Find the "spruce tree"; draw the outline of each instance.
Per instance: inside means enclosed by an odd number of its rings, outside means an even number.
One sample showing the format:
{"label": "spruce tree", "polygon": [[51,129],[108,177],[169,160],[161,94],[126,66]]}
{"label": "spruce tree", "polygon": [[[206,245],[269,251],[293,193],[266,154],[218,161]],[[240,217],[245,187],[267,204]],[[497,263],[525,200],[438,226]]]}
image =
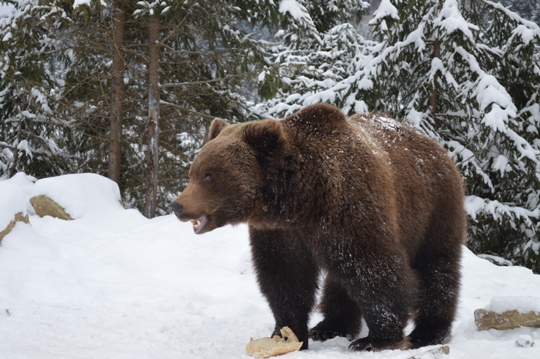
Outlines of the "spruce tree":
{"label": "spruce tree", "polygon": [[[69,154],[63,149],[63,132],[67,127],[67,123],[55,114],[56,89],[62,86],[62,81],[57,72],[59,65],[63,60],[59,48],[63,45],[52,35],[68,21],[62,9],[52,4],[43,4],[36,0],[22,0],[12,3],[14,10],[10,17],[0,19],[0,114],[0,177],[11,177],[19,170],[37,176],[48,176],[63,173],[69,169]],[[55,61],[51,61],[50,54],[55,54]]]}
{"label": "spruce tree", "polygon": [[[360,35],[357,30],[361,16],[369,10],[369,4],[365,1],[357,0],[327,2],[321,1],[297,1],[298,7],[286,10],[295,13],[297,18],[301,19],[303,26],[285,27],[277,33],[278,42],[271,50],[271,62],[258,76],[262,96],[266,100],[253,108],[263,116],[286,116],[307,105],[319,102],[328,102],[345,109],[359,112],[365,109],[362,102],[356,99],[355,75],[360,70],[367,53],[367,46],[372,44]],[[334,11],[325,11],[329,7]]]}
{"label": "spruce tree", "polygon": [[[132,14],[132,19],[144,28],[155,28],[156,19],[159,19],[159,28],[152,41],[134,37],[128,47],[129,66],[136,75],[132,85],[145,90],[146,94],[152,93],[160,101],[145,101],[150,118],[142,141],[138,142],[140,150],[147,151],[148,169],[147,190],[155,185],[155,191],[146,197],[145,213],[150,217],[154,211],[150,205],[154,195],[157,199],[157,208],[160,213],[165,213],[169,202],[186,183],[188,167],[194,152],[203,142],[207,127],[213,118],[221,117],[236,121],[244,121],[251,116],[244,93],[246,84],[252,81],[252,72],[265,65],[266,42],[247,32],[261,23],[255,13],[265,12],[275,18],[278,11],[276,5],[241,1],[234,2],[220,1],[140,1]],[[147,56],[148,48],[154,48],[158,56]],[[136,65],[142,57],[148,59],[140,69]],[[159,179],[155,176],[159,166]],[[150,82],[139,81],[148,78]]]}
{"label": "spruce tree", "polygon": [[329,53],[321,46],[317,52],[301,57],[292,52],[289,57],[283,52],[277,62],[289,73],[285,83],[292,85],[276,98],[257,108],[271,115],[285,115],[311,103],[328,102],[339,106],[349,113],[368,111],[382,111],[410,122],[446,147],[464,176],[467,187],[467,211],[471,220],[468,246],[476,252],[500,255],[540,272],[540,153],[538,134],[540,127],[539,97],[540,69],[539,57],[540,35],[538,26],[499,4],[485,0],[458,1],[454,0],[429,0],[423,1],[383,0],[370,23],[373,27],[375,43],[371,44],[357,36],[339,36],[348,51],[335,53],[325,62],[310,61],[308,66],[301,66],[302,60],[324,58]]}
{"label": "spruce tree", "polygon": [[[186,183],[188,167],[195,151],[203,142],[207,127],[215,116],[242,122],[253,117],[248,101],[257,97],[253,92],[257,85],[253,73],[259,72],[267,63],[268,40],[260,35],[279,22],[294,27],[303,26],[300,20],[280,9],[279,4],[254,1],[181,1],[177,0],[157,1],[112,1],[90,0],[74,9],[72,1],[63,2],[67,13],[71,16],[74,25],[64,34],[71,44],[72,62],[65,72],[66,84],[62,99],[64,117],[73,119],[71,129],[80,139],[70,149],[80,154],[77,170],[107,174],[114,144],[111,125],[116,122],[115,108],[121,105],[122,115],[121,141],[122,145],[122,174],[120,184],[126,205],[140,207],[149,217],[156,213],[167,213],[168,203]],[[115,84],[118,79],[114,56],[119,50],[123,56],[123,101],[115,100]],[[123,45],[115,43],[114,32],[118,23],[114,9],[118,5],[123,9],[124,21]],[[159,19],[157,37],[149,41],[148,28]],[[149,57],[149,47],[157,49],[158,57]],[[152,181],[146,181],[147,168],[151,168]],[[149,101],[150,88],[154,98],[160,101]]]}
{"label": "spruce tree", "polygon": [[371,78],[382,100],[374,99],[368,107],[389,112],[415,124],[446,147],[465,177],[468,192],[466,209],[471,219],[468,246],[476,252],[496,254],[540,271],[538,219],[540,212],[540,147],[535,139],[540,123],[540,116],[536,110],[538,106],[538,46],[540,42],[540,33],[537,25],[520,17],[499,4],[488,1],[471,1],[461,8],[456,0],[436,0],[423,3],[395,1],[395,6],[388,2],[374,17],[375,33],[384,39],[373,54]]}

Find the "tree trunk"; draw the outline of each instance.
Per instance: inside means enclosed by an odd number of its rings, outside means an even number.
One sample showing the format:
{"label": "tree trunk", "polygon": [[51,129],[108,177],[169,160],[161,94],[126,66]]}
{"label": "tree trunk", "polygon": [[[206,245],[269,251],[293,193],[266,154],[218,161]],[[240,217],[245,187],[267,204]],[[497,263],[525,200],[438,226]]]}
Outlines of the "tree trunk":
{"label": "tree trunk", "polygon": [[124,54],[122,49],[124,40],[125,13],[120,4],[120,0],[116,0],[113,4],[113,19],[112,24],[113,28],[112,32],[113,38],[112,65],[112,91],[109,147],[109,156],[108,177],[118,183],[120,182],[122,168],[121,164],[122,160],[122,132],[123,112],[124,90]]}
{"label": "tree trunk", "polygon": [[159,108],[160,97],[159,80],[159,65],[160,49],[158,41],[159,40],[160,26],[159,16],[155,16],[150,19],[149,28],[149,62],[148,66],[149,82],[149,107],[148,130],[149,142],[148,146],[147,159],[146,189],[145,216],[152,219],[155,215],[157,200],[158,170],[159,126],[160,113]]}
{"label": "tree trunk", "polygon": [[[17,135],[17,141],[15,145],[14,147],[13,145],[13,153],[12,162],[11,166],[9,170],[8,177],[9,178],[13,177],[17,172],[17,167],[19,156],[19,151],[18,147],[22,139],[22,132],[24,125],[24,120],[20,119],[18,126]],[[26,106],[22,107],[25,108]]]}
{"label": "tree trunk", "polygon": [[[434,73],[433,81],[429,101],[429,105],[431,110],[431,114],[434,120],[437,121],[437,108],[438,92],[438,88],[439,72]],[[441,40],[435,40],[434,45],[433,55],[433,59],[436,58],[440,58],[441,54]],[[441,12],[443,4],[443,0],[439,0],[438,11]]]}
{"label": "tree trunk", "polygon": [[[438,91],[438,87],[439,71],[434,74],[429,102],[433,118],[436,118],[437,106]],[[438,39],[434,44],[434,47],[433,58],[440,58],[441,52],[441,43]]]}

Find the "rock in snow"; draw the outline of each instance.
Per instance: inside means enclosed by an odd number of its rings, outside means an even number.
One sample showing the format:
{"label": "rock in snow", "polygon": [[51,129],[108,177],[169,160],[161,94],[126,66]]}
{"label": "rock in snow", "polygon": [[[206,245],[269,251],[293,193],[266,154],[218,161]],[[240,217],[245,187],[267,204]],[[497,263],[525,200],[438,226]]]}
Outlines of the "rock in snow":
{"label": "rock in snow", "polygon": [[23,215],[22,211],[15,214],[13,218],[4,229],[0,229],[0,243],[4,237],[11,232],[11,231],[15,226],[17,222],[20,222],[29,223],[28,215]]}
{"label": "rock in snow", "polygon": [[46,195],[38,195],[30,198],[30,202],[34,209],[36,214],[41,217],[49,216],[65,220],[72,220],[71,216],[67,213],[66,213],[65,209],[49,197]]}
{"label": "rock in snow", "polygon": [[508,296],[504,297],[496,297],[492,298],[490,305],[484,309],[477,309],[474,314],[477,327],[481,330],[495,329],[502,330],[512,329],[522,327],[536,327],[540,328],[540,297],[520,296]]}
{"label": "rock in snow", "polygon": [[530,311],[532,312],[521,313],[517,310],[511,310],[499,313],[483,309],[479,309],[474,312],[475,322],[479,330],[486,330],[493,329],[504,330],[522,327],[535,327],[540,328],[540,313]]}
{"label": "rock in snow", "polygon": [[96,174],[88,173],[82,174],[73,174],[41,179],[36,182],[31,195],[31,199],[41,196],[45,196],[49,198],[58,205],[70,217],[74,219],[80,218],[90,211],[99,211],[103,208],[110,207],[118,209],[123,209],[120,203],[120,192],[117,184],[113,181],[105,177]]}

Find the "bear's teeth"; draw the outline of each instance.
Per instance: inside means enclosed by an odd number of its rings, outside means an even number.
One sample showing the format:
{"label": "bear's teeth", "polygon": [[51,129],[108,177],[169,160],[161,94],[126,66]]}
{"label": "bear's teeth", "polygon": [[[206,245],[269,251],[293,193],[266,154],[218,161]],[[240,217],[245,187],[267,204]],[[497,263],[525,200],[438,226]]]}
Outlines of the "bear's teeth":
{"label": "bear's teeth", "polygon": [[191,219],[190,222],[192,223],[193,229],[196,234],[198,234],[206,227],[208,220],[206,214],[197,219]]}

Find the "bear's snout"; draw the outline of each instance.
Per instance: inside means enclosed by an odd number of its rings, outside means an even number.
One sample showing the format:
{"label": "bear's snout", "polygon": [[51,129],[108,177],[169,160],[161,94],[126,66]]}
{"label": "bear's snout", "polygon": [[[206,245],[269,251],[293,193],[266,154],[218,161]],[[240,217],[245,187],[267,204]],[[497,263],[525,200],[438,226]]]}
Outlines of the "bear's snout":
{"label": "bear's snout", "polygon": [[172,202],[169,206],[170,210],[179,218],[180,218],[183,212],[184,208],[183,206],[176,202]]}

